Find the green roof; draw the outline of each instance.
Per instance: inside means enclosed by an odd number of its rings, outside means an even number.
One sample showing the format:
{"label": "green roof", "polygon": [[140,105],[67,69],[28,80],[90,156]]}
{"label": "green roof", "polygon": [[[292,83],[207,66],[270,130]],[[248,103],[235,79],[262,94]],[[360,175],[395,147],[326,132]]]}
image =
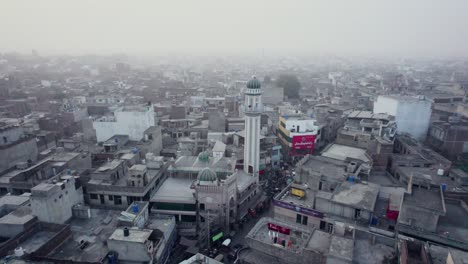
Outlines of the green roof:
{"label": "green roof", "polygon": [[216,174],[212,169],[208,168],[204,168],[204,169],[200,171],[197,177],[198,181],[208,181],[212,182],[217,181],[217,176]]}
{"label": "green roof", "polygon": [[247,82],[246,87],[250,89],[257,89],[261,88],[261,82],[255,77],[252,78],[252,79]]}

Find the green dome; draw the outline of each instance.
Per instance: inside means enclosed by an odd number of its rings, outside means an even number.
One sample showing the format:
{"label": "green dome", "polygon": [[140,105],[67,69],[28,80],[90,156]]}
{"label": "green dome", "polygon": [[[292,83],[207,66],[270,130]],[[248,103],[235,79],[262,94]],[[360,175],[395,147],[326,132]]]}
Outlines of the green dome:
{"label": "green dome", "polygon": [[198,159],[201,161],[207,162],[209,160],[209,156],[210,156],[208,152],[204,151],[205,152],[201,152],[198,156]]}
{"label": "green dome", "polygon": [[247,82],[246,87],[250,89],[257,89],[261,88],[261,82],[254,76],[252,79]]}
{"label": "green dome", "polygon": [[198,174],[197,179],[198,181],[213,182],[217,181],[217,176],[215,172],[212,169],[208,168],[203,168]]}

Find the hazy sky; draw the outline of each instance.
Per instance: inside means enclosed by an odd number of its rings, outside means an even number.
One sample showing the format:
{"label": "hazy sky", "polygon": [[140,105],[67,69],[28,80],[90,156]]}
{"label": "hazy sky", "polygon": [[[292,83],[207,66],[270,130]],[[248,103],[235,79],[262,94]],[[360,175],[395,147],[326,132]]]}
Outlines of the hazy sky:
{"label": "hazy sky", "polygon": [[266,54],[277,52],[288,53],[316,53],[320,52],[369,54],[468,55],[468,0],[278,0],[176,0],[154,1],[84,0],[0,0],[0,51],[14,51],[29,52],[35,48],[41,53],[108,53],[119,52],[130,53],[201,52],[260,53],[263,49]]}

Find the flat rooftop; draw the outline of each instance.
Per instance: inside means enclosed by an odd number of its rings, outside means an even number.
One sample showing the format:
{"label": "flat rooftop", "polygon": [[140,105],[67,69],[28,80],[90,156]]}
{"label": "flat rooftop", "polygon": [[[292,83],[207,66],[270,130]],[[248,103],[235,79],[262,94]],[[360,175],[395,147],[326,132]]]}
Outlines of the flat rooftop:
{"label": "flat rooftop", "polygon": [[366,150],[358,148],[352,147],[336,144],[332,144],[331,146],[326,149],[322,152],[321,156],[328,157],[330,158],[339,160],[344,161],[348,158],[350,158],[360,160],[365,162],[369,162],[370,160],[366,154]]}
{"label": "flat rooftop", "polygon": [[305,162],[302,166],[305,169],[313,171],[324,175],[333,178],[344,179],[346,174],[346,168],[347,164],[341,160],[337,160],[326,157],[320,156],[309,156]]}
{"label": "flat rooftop", "polygon": [[32,215],[32,211],[30,207],[28,206],[22,206],[13,211],[6,215],[0,218],[0,225],[23,225],[33,220],[34,220],[35,216]]}
{"label": "flat rooftop", "polygon": [[106,172],[106,171],[115,169],[116,168],[122,163],[125,161],[119,160],[113,160],[111,161],[106,163],[98,168],[95,172],[96,173]]}
{"label": "flat rooftop", "polygon": [[444,214],[444,203],[439,189],[432,190],[413,188],[411,194],[405,194],[404,198],[403,205],[410,205],[427,209],[439,212]]}
{"label": "flat rooftop", "polygon": [[145,229],[129,228],[129,235],[127,236],[124,235],[124,228],[117,228],[110,237],[109,240],[127,241],[128,242],[143,243],[149,239],[153,231],[151,230]]}
{"label": "flat rooftop", "polygon": [[379,190],[378,185],[372,184],[353,183],[345,181],[334,191],[331,200],[334,202],[350,206],[355,208],[362,209],[368,211],[374,211],[376,201],[378,196]]}
{"label": "flat rooftop", "polygon": [[370,119],[389,120],[391,119],[391,115],[386,114],[382,113],[378,113],[376,114],[371,111],[352,111],[348,116],[348,118],[355,118]]}
{"label": "flat rooftop", "polygon": [[325,254],[328,254],[332,237],[333,236],[329,233],[318,230],[315,230],[312,235],[312,237],[309,241],[307,245],[307,248],[312,250],[318,252]]}
{"label": "flat rooftop", "polygon": [[447,234],[449,238],[450,238],[466,242],[468,242],[468,212],[461,206],[459,202],[448,200],[445,204],[446,209],[446,213],[444,216],[440,216],[437,227],[437,233],[442,234]]}
{"label": "flat rooftop", "polygon": [[349,261],[353,261],[354,245],[354,240],[347,238],[339,236],[332,236],[330,244],[329,255],[337,258]]}
{"label": "flat rooftop", "polygon": [[23,248],[26,253],[33,253],[46,243],[54,236],[56,235],[56,233],[51,231],[41,231],[36,233],[35,233],[25,241],[20,244],[19,246]]}
{"label": "flat rooftop", "polygon": [[420,181],[429,183],[433,185],[439,186],[445,184],[449,192],[455,189],[466,189],[467,192],[468,189],[462,186],[456,181],[452,181],[450,177],[437,175],[437,168],[415,167],[397,167],[401,172],[408,176],[413,176],[413,183]]}
{"label": "flat rooftop", "polygon": [[10,206],[19,206],[24,204],[28,202],[30,198],[29,196],[25,195],[7,195],[0,197],[0,209],[5,206],[7,207]]}
{"label": "flat rooftop", "polygon": [[[116,229],[118,222],[118,216],[121,211],[91,209],[91,218],[72,218],[69,224],[72,232],[72,235],[57,248],[48,254],[49,257],[59,260],[67,260],[89,262],[98,262],[108,253],[108,249],[105,243],[107,240]],[[85,241],[89,243],[84,249],[80,249],[80,241]]]}
{"label": "flat rooftop", "polygon": [[155,194],[151,198],[151,202],[166,202],[195,203],[195,199],[194,196],[195,190],[191,188],[195,180],[193,179],[182,178],[168,177],[163,183]]}
{"label": "flat rooftop", "polygon": [[[271,232],[268,227],[268,223],[272,223],[277,225],[283,227],[289,228],[291,230],[289,236],[290,240],[295,242],[291,246],[285,248],[281,247],[281,249],[294,252],[295,253],[300,253],[307,246],[308,242],[311,237],[314,230],[310,230],[300,229],[299,227],[280,221],[276,219],[268,218],[261,218],[251,230],[248,234],[247,237],[272,246],[275,246],[270,235]],[[279,237],[286,236],[279,234]]]}
{"label": "flat rooftop", "polygon": [[372,244],[369,240],[365,239],[356,239],[354,242],[354,250],[353,257],[355,262],[361,264],[367,264],[384,263],[384,259],[391,259],[396,253],[393,247],[378,243]]}
{"label": "flat rooftop", "polygon": [[295,205],[299,205],[306,208],[310,208],[313,209],[313,207],[315,199],[315,195],[316,193],[312,190],[311,189],[302,187],[298,189],[304,190],[305,194],[305,196],[303,197],[299,197],[291,193],[291,189],[288,190],[286,194],[282,195],[279,199],[280,201],[293,204]]}

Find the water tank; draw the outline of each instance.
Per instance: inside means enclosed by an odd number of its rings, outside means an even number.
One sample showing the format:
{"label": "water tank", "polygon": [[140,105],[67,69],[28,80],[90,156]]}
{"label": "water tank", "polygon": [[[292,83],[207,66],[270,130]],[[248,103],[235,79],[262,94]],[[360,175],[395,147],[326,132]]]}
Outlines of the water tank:
{"label": "water tank", "polygon": [[139,211],[139,205],[135,203],[134,203],[132,207],[133,214],[134,213],[138,213]]}
{"label": "water tank", "polygon": [[438,169],[437,171],[437,175],[442,176],[444,175],[444,170],[442,169]]}
{"label": "water tank", "polygon": [[22,247],[17,247],[19,248],[15,248],[14,253],[16,257],[22,257],[24,255],[24,251]]}
{"label": "water tank", "polygon": [[130,233],[129,229],[126,227],[123,229],[123,233],[125,237],[128,237]]}
{"label": "water tank", "polygon": [[352,183],[355,181],[355,177],[352,175],[351,174],[348,178],[348,181]]}
{"label": "water tank", "polygon": [[135,154],[139,152],[139,149],[135,147],[135,148],[132,149],[132,152]]}
{"label": "water tank", "polygon": [[442,183],[441,186],[442,191],[444,191],[445,193],[447,186],[445,183]]}

